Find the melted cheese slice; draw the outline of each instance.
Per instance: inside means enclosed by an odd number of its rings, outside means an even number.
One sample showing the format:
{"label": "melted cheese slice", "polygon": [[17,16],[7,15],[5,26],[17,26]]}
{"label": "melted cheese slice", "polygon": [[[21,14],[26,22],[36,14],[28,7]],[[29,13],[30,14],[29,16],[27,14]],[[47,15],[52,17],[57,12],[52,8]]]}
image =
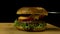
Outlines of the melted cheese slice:
{"label": "melted cheese slice", "polygon": [[27,17],[20,17],[22,16],[18,17],[18,19],[27,19]]}

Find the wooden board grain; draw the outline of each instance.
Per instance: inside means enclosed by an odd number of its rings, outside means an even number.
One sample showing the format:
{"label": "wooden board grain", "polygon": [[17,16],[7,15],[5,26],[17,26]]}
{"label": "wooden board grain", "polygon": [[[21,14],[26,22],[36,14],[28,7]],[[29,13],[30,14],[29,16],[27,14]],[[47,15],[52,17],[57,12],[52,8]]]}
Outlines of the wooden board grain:
{"label": "wooden board grain", "polygon": [[47,24],[47,28],[48,28],[46,31],[42,32],[31,32],[21,31],[17,30],[14,26],[14,23],[0,23],[0,34],[60,34],[60,29],[59,28],[49,24]]}

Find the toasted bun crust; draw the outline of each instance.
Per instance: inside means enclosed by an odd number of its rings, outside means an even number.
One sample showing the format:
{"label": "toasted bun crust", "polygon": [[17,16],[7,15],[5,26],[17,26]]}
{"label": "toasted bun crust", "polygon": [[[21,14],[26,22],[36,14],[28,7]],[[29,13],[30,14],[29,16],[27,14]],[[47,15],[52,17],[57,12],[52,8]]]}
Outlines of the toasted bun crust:
{"label": "toasted bun crust", "polygon": [[19,9],[18,8],[17,14],[37,14],[48,15],[48,13],[44,8],[40,7],[23,7]]}

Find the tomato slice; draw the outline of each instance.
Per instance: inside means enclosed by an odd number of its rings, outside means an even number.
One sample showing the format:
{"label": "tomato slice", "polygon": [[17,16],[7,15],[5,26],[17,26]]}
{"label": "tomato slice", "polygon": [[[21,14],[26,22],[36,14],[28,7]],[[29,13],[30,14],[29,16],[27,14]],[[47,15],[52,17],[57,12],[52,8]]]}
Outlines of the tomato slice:
{"label": "tomato slice", "polygon": [[40,15],[39,18],[42,18],[40,19],[44,18],[44,15]]}

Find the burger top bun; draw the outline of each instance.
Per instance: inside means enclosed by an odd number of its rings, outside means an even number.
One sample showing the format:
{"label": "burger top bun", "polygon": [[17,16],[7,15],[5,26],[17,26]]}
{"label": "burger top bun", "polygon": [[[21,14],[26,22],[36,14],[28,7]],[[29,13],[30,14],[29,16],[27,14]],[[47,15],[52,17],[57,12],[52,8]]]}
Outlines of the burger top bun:
{"label": "burger top bun", "polygon": [[19,9],[18,9],[16,14],[37,14],[44,15],[48,15],[48,13],[44,8],[40,7],[23,7]]}

